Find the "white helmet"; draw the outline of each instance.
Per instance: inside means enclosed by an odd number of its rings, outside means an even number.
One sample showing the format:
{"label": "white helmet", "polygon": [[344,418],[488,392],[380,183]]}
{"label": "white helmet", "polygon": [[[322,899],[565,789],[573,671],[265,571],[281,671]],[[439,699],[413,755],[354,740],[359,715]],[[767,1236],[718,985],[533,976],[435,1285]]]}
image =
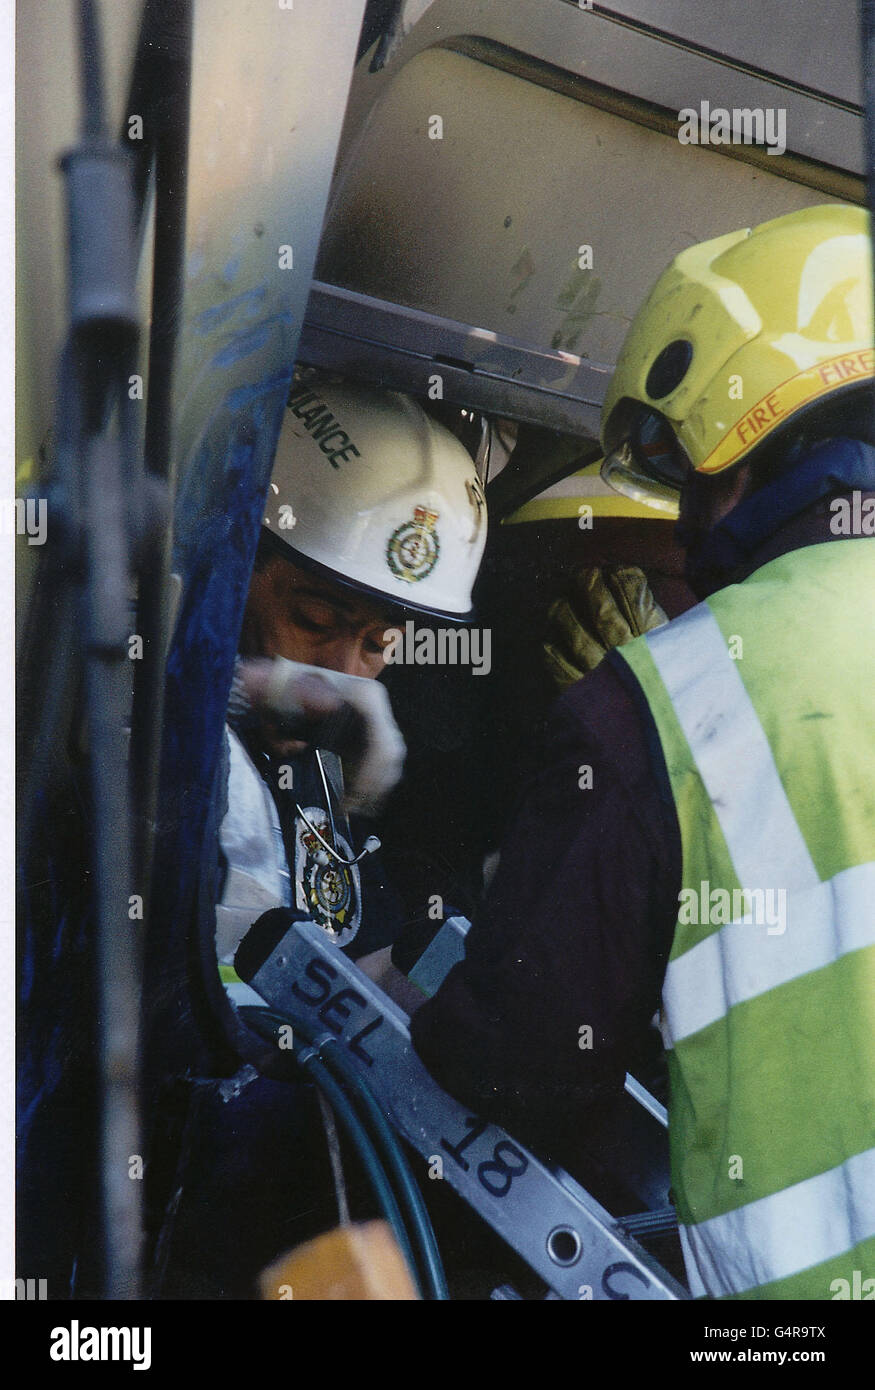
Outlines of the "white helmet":
{"label": "white helmet", "polygon": [[471,618],[471,592],[487,538],[485,496],[471,457],[457,439],[406,396],[305,371],[295,377],[280,433],[264,523],[276,541],[282,542],[291,560],[368,593],[425,613],[457,619]]}

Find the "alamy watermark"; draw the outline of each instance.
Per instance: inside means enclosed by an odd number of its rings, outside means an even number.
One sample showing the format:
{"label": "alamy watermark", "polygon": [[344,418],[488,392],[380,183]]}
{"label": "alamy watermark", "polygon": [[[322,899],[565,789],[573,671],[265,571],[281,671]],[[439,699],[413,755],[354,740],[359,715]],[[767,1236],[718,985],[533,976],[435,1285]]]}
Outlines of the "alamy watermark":
{"label": "alamy watermark", "polygon": [[702,100],[698,108],[682,108],[677,117],[679,122],[678,141],[683,144],[713,145],[740,144],[764,146],[769,155],[783,155],[786,150],[786,110],[779,108],[712,108],[707,100]]}
{"label": "alamy watermark", "polygon": [[131,1361],[133,1370],[148,1370],[151,1366],[151,1327],[115,1327],[82,1325],[74,1318],[68,1326],[59,1325],[52,1329],[49,1356],[54,1361]]}
{"label": "alamy watermark", "polygon": [[412,620],[408,620],[403,628],[389,628],[382,634],[386,645],[383,651],[383,659],[386,664],[425,665],[469,665],[473,675],[485,675],[491,671],[491,629],[470,627],[446,628],[417,627]]}
{"label": "alamy watermark", "polygon": [[853,1270],[852,1275],[852,1280],[840,1277],[833,1280],[829,1286],[833,1301],[875,1301],[875,1278],[864,1278],[861,1270]]}
{"label": "alamy watermark", "polygon": [[686,887],[679,892],[678,922],[682,925],[721,925],[736,924],[766,926],[768,935],[784,935],[787,925],[787,888],[741,889],[712,888],[708,880],[702,880],[698,889]]}
{"label": "alamy watermark", "polygon": [[861,490],[854,490],[850,497],[834,497],[830,503],[830,529],[833,535],[863,536],[875,536],[875,496],[869,496],[864,499]]}
{"label": "alamy watermark", "polygon": [[19,1277],[12,1280],[6,1280],[0,1281],[0,1300],[9,1301],[15,1300],[38,1301],[48,1300],[48,1286],[46,1278]]}
{"label": "alamy watermark", "polygon": [[45,498],[27,497],[17,497],[9,499],[0,499],[0,532],[4,535],[18,534],[27,536],[29,545],[41,545],[45,543],[47,531],[47,502]]}

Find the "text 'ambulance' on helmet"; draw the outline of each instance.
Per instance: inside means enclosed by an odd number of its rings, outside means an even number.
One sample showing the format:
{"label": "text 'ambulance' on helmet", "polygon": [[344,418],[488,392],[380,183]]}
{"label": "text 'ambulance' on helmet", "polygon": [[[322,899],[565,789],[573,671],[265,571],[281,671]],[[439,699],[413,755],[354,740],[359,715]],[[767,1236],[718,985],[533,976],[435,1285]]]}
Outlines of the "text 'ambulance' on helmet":
{"label": "text 'ambulance' on helmet", "polygon": [[603,478],[619,491],[666,512],[676,512],[678,492],[690,469],[713,475],[735,466],[792,421],[870,380],[875,372],[869,218],[864,209],[837,204],[809,208],[699,244],[679,254],[659,279],[630,327],[602,410]]}
{"label": "text 'ambulance' on helmet", "polygon": [[285,410],[268,498],[265,525],[288,552],[288,558],[374,596],[435,616],[462,620],[472,617],[471,593],[485,545],[487,523],[484,491],[469,454],[454,436],[406,396],[305,371],[296,377]]}

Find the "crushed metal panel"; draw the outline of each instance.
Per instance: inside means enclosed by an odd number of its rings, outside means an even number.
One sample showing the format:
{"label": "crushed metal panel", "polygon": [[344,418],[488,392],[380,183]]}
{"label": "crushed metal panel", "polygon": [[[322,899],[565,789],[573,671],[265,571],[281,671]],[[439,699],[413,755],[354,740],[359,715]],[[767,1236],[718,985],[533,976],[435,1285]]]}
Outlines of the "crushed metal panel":
{"label": "crushed metal panel", "polygon": [[[593,83],[605,94],[639,103],[673,123],[679,110],[707,99],[713,107],[786,108],[788,151],[817,164],[859,176],[866,170],[861,109],[852,103],[818,95],[817,91],[744,63],[737,63],[651,28],[612,18],[602,5],[590,11],[559,0],[534,4],[527,0],[482,0],[474,7],[469,0],[436,0],[402,40],[384,70],[372,74],[361,64],[353,87],[342,140],[342,162],[363,131],[373,104],[405,63],[428,49],[439,47],[478,51],[484,60],[512,70],[528,70],[533,81],[547,83],[558,77],[569,83]],[[835,61],[851,75],[859,64],[855,40]],[[748,37],[755,44],[764,31],[758,6],[755,20],[747,19]],[[785,177],[795,177],[788,158]],[[807,32],[804,22],[796,21],[802,32]],[[538,65],[549,65],[538,74]]]}
{"label": "crushed metal panel", "polygon": [[564,351],[543,352],[490,332],[315,281],[311,292],[298,352],[306,362],[414,394],[423,392],[423,383],[439,375],[443,399],[496,415],[509,417],[573,434],[597,438],[601,405],[610,375],[608,370]]}
{"label": "crushed metal panel", "polygon": [[[856,0],[825,0],[794,7],[790,21],[788,0],[758,0],[753,16],[750,0],[675,0],[611,0],[608,5],[597,7],[605,17],[619,16],[707,49],[739,64],[745,64],[850,103],[862,103],[859,33],[859,6]],[[564,0],[578,9],[578,0]]]}
{"label": "crushed metal panel", "polygon": [[173,1027],[192,1042],[180,991],[186,975],[185,941],[202,872],[217,868],[217,856],[206,844],[232,668],[284,403],[288,391],[361,25],[364,0],[344,0],[343,5],[282,7],[257,0],[196,0],[194,16],[184,282],[174,390],[172,448],[178,474],[173,565],[183,581],[179,612],[168,659],[153,936],[150,940],[150,997],[164,999],[171,993],[161,981],[174,980],[173,1022],[155,1021],[153,1065],[160,1074],[162,1049],[168,1066],[179,1065]]}
{"label": "crushed metal panel", "polygon": [[[320,252],[318,279],[380,299],[479,327],[546,352],[564,351],[601,364],[613,364],[634,312],[665,265],[683,248],[721,233],[826,200],[823,194],[706,149],[680,145],[676,139],[445,49],[430,49],[407,62],[384,89],[339,178]],[[443,112],[443,139],[428,138],[429,116]],[[581,267],[581,247],[592,247],[592,268]],[[392,228],[392,254],[387,254],[386,228]]]}

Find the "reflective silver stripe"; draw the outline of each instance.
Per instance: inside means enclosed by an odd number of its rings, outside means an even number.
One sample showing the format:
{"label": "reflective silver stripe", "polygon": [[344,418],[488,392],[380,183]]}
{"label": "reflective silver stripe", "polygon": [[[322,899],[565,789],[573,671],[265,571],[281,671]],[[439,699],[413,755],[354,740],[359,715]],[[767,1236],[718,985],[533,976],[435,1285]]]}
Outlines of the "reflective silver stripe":
{"label": "reflective silver stripe", "polygon": [[[835,1168],[700,1224],[680,1226],[685,1263],[693,1296],[740,1293],[788,1277],[843,1254],[875,1234],[875,1205],[870,1198],[875,1184],[875,1147],[856,1155]],[[824,1286],[823,1297],[827,1300],[830,1290]]]}
{"label": "reflective silver stripe", "polygon": [[820,880],[789,804],[766,737],[716,619],[704,603],[647,637],[650,652],[667,690],[725,838],[740,885],[744,888],[783,888],[793,893],[815,886]]}
{"label": "reflective silver stripe", "polygon": [[769,935],[766,925],[743,921],[725,925],[668,965],[663,986],[663,1037],[669,1047],[723,1017],[734,1006],[823,967],[842,956],[875,943],[875,862],[847,869],[803,894],[789,895],[787,905],[787,931],[782,935]]}

